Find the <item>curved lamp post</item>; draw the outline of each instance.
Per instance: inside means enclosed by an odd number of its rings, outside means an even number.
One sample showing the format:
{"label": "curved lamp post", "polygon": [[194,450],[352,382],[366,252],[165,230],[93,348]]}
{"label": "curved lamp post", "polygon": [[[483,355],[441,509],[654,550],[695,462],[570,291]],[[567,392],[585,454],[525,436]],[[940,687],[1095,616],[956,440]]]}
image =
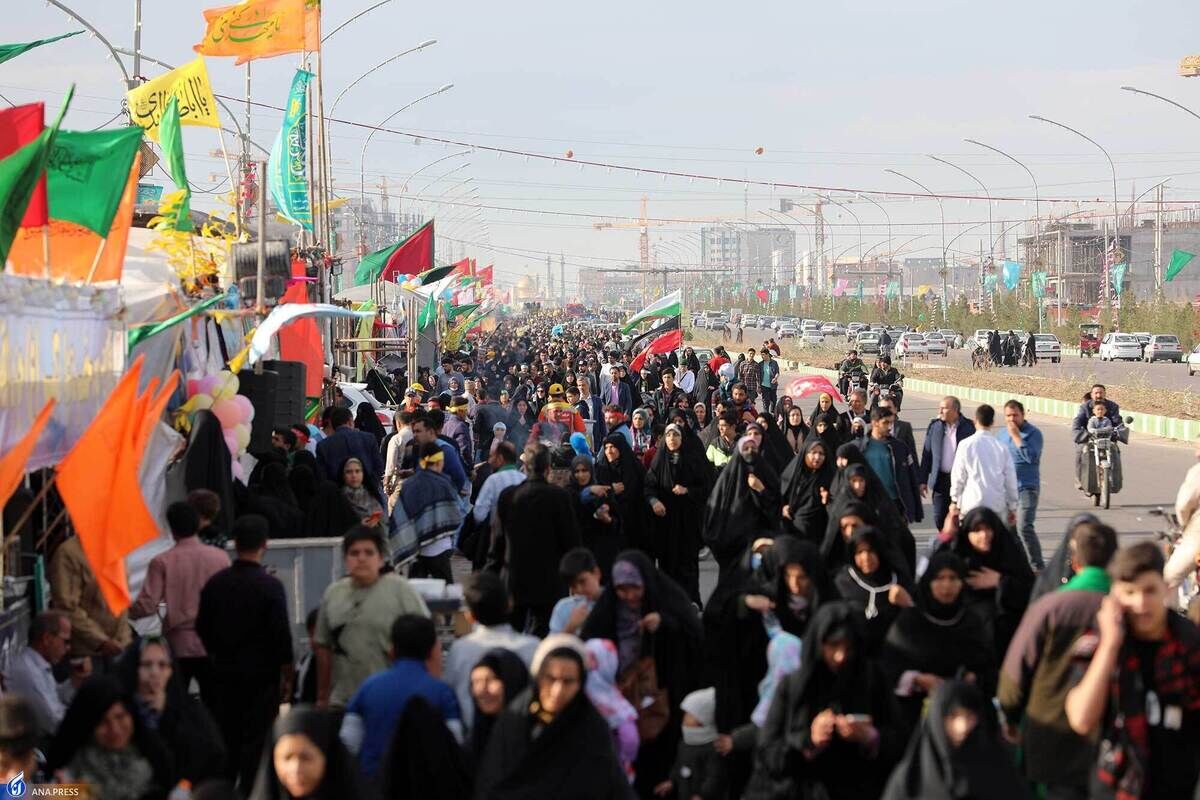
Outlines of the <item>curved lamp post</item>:
{"label": "curved lamp post", "polygon": [[888,168],[883,171],[902,178],[916,185],[928,195],[937,201],[939,209],[942,244],[941,274],[942,280],[942,296],[941,300],[944,324],[948,320],[947,273],[947,248],[945,226],[944,205],[941,197],[935,194],[924,185],[912,177],[893,169]]}

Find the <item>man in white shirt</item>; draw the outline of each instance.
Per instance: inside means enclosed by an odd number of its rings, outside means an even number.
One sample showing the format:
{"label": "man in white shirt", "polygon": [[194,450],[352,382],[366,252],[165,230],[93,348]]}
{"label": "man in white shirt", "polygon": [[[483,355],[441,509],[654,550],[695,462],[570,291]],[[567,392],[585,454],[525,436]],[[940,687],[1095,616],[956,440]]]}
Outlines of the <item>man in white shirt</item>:
{"label": "man in white shirt", "polygon": [[957,525],[960,516],[979,506],[989,507],[1007,521],[1010,526],[1015,525],[1018,505],[1018,493],[1015,464],[1007,447],[996,438],[992,430],[995,419],[995,409],[985,404],[978,407],[975,414],[976,433],[958,444],[951,472],[951,503],[948,517]]}
{"label": "man in white shirt", "polygon": [[32,620],[29,630],[28,646],[18,653],[5,673],[5,684],[8,692],[23,697],[34,711],[40,737],[51,737],[59,725],[77,688],[91,672],[90,658],[84,657],[77,664],[73,664],[71,678],[58,684],[53,675],[53,667],[66,657],[71,643],[71,622],[66,615],[58,611],[44,611]]}
{"label": "man in white shirt", "polygon": [[489,455],[488,460],[495,471],[483,482],[472,511],[475,522],[480,525],[487,525],[490,515],[501,492],[508,488],[525,481],[525,474],[518,469],[516,448],[512,442],[504,441],[499,443]]}

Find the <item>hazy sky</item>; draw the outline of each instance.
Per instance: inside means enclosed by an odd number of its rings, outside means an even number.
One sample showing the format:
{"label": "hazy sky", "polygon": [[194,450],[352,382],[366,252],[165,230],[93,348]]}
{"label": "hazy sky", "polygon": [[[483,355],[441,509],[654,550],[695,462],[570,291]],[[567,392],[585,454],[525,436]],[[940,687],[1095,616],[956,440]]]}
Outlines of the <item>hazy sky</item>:
{"label": "hazy sky", "polygon": [[[338,33],[325,47],[325,90],[330,98],[365,69],[430,37],[439,43],[379,71],[348,93],[336,112],[342,118],[375,125],[405,103],[450,81],[456,87],[401,114],[388,127],[420,134],[575,158],[724,177],[868,189],[911,190],[884,168],[903,170],[936,191],[980,193],[967,177],[926,157],[936,153],[969,168],[997,195],[1033,197],[1027,175],[1013,164],[961,141],[970,136],[1011,151],[1035,170],[1043,196],[1111,200],[1111,174],[1101,152],[1071,134],[1027,118],[1036,113],[1078,127],[1110,150],[1116,163],[1121,201],[1172,175],[1168,199],[1200,199],[1200,121],[1155,100],[1118,90],[1125,83],[1164,94],[1200,111],[1200,80],[1177,76],[1179,58],[1200,51],[1200,5],[1179,0],[1148,3],[940,2],[793,3],[611,2],[605,4],[493,3],[404,3],[394,0]],[[438,233],[467,245],[482,264],[495,261],[502,281],[544,270],[544,252],[566,253],[569,283],[578,269],[637,261],[636,230],[594,230],[592,215],[636,216],[644,193],[653,217],[743,219],[747,198],[740,186],[555,165],[477,151],[422,172],[408,187],[424,210],[445,220]],[[95,128],[117,114],[124,86],[100,42],[80,36],[0,65],[0,93],[16,104],[42,98],[55,106],[69,81],[78,85],[68,127]],[[203,1],[144,0],[143,52],[171,63],[187,61],[201,34]],[[394,195],[412,172],[455,149],[380,132],[373,138],[366,160],[368,192],[386,173]],[[922,233],[911,254],[933,256],[940,247],[935,202],[881,199],[892,216],[895,244]],[[6,0],[5,41],[45,37],[77,27],[60,12],[40,1]],[[121,48],[132,44],[133,0],[74,0],[71,6]],[[363,129],[332,126],[335,177],[344,195],[357,194]],[[191,180],[209,187],[225,172],[210,130],[184,128]],[[285,56],[253,63],[254,100],[282,105],[298,58]],[[663,261],[695,260],[698,223],[678,222],[650,229]],[[866,248],[888,238],[881,211],[850,194]],[[987,217],[987,202],[946,201],[950,236]],[[805,193],[752,186],[748,197],[751,222],[770,222],[762,210]],[[217,91],[241,97],[245,70],[213,57],[207,64]],[[835,252],[857,244],[859,231],[848,214],[835,212],[830,217]],[[325,0],[326,31],[373,2]],[[253,138],[269,147],[281,120],[276,111],[253,114]],[[995,203],[996,221],[1033,217],[1033,202]],[[986,225],[963,235],[955,249],[977,252]],[[482,222],[451,222],[476,198]],[[809,233],[799,227],[799,249],[810,248]],[[170,183],[159,170],[149,179]]]}

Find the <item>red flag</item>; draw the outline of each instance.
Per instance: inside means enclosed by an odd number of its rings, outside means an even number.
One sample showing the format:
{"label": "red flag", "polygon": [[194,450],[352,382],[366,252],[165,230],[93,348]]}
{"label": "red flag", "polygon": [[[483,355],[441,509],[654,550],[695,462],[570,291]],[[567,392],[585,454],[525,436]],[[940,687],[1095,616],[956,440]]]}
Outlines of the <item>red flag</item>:
{"label": "red flag", "polygon": [[756,296],[762,305],[767,305],[769,298],[769,292],[764,289],[757,289],[755,292]]}
{"label": "red flag", "polygon": [[382,271],[380,280],[397,282],[397,275],[415,275],[433,267],[434,249],[434,234],[433,221],[431,220],[407,238],[390,256]]}
{"label": "red flag", "polygon": [[[283,360],[298,361],[305,364],[305,394],[309,397],[321,396],[324,358],[324,350],[321,335],[314,318],[308,317],[297,319],[281,328],[278,334],[280,353]],[[297,282],[288,287],[280,299],[280,304],[289,303],[309,303],[306,283]]]}
{"label": "red flag", "polygon": [[453,270],[448,274],[468,277],[472,274],[471,267],[471,259],[465,258],[455,264]]}
{"label": "red flag", "polygon": [[630,368],[633,373],[639,373],[649,354],[666,354],[682,346],[683,342],[683,330],[676,329],[654,339],[645,350],[638,354],[630,364]]}
{"label": "red flag", "polygon": [[[39,102],[0,110],[0,159],[9,156],[19,148],[33,141],[44,129],[44,104]],[[21,227],[41,227],[48,224],[48,205],[46,187],[46,175],[43,173],[26,209]]]}
{"label": "red flag", "polygon": [[485,286],[489,286],[493,284],[494,277],[493,279],[494,268],[492,264],[475,273],[480,280],[481,285]]}
{"label": "red flag", "polygon": [[825,377],[817,375],[810,375],[796,378],[789,382],[784,392],[785,395],[798,399],[814,394],[827,393],[840,402],[845,402],[835,386]]}

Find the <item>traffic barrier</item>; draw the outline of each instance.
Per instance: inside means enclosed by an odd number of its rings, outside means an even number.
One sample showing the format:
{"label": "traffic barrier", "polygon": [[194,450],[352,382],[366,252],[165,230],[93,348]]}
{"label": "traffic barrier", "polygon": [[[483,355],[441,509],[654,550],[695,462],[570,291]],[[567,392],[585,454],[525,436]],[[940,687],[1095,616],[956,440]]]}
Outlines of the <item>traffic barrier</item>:
{"label": "traffic barrier", "polygon": [[[953,395],[964,401],[968,400],[992,405],[999,411],[1009,399],[1016,399],[1024,405],[1027,413],[1035,413],[1070,420],[1075,417],[1081,401],[1070,401],[1029,395],[1013,394],[1005,391],[975,387],[970,387],[918,379],[905,378],[904,385],[905,391],[936,396]],[[1130,409],[1124,409],[1122,414],[1134,417],[1134,422],[1128,427],[1135,432],[1170,439],[1190,441],[1200,437],[1200,420],[1184,419],[1143,413]],[[789,360],[782,360],[783,371],[813,373],[835,380],[838,376],[836,371],[812,366]]]}

